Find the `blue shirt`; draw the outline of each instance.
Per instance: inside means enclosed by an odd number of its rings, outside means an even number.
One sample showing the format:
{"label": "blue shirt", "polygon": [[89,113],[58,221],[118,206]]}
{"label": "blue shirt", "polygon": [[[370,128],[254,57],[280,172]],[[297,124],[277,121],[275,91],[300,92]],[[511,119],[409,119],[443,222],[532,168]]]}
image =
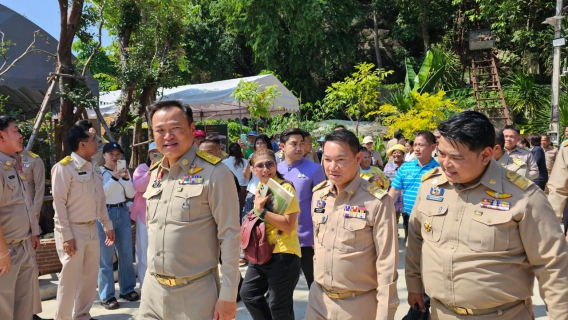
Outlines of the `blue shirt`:
{"label": "blue shirt", "polygon": [[304,158],[300,160],[295,162],[290,167],[286,161],[284,161],[278,164],[277,169],[280,174],[288,181],[293,183],[298,199],[300,208],[300,212],[298,216],[298,236],[301,247],[310,247],[314,245],[314,229],[311,214],[311,205],[313,193],[311,189],[326,179],[326,177],[322,166]]}
{"label": "blue shirt", "polygon": [[272,147],[274,152],[276,152],[280,150],[278,143],[275,141],[273,142],[272,143]]}
{"label": "blue shirt", "polygon": [[403,191],[403,199],[404,211],[409,214],[411,213],[416,199],[422,176],[433,168],[439,167],[439,164],[434,158],[424,166],[420,166],[417,158],[415,160],[402,164],[398,170],[391,184],[393,188]]}

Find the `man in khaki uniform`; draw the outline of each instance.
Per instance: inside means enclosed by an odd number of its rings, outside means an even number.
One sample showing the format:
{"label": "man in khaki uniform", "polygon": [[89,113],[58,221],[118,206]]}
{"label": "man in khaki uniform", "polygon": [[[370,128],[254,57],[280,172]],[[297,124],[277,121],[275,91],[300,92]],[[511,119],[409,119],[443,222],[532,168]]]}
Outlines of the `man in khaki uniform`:
{"label": "man in khaki uniform", "polygon": [[33,205],[33,211],[39,222],[39,216],[41,212],[45,191],[45,166],[43,160],[36,154],[30,151],[24,151],[21,154],[22,168],[24,175],[23,179],[25,184],[26,190],[29,195]]}
{"label": "man in khaki uniform", "polygon": [[312,285],[310,289],[306,319],[393,319],[399,302],[396,287],[398,275],[396,269],[399,259],[394,203],[385,191],[381,190],[359,176],[359,165],[362,158],[357,137],[350,130],[333,131],[325,137],[323,164],[328,179],[315,187],[312,202],[312,216],[314,227],[315,248],[314,271],[316,285]]}
{"label": "man in khaki uniform", "polygon": [[12,155],[23,150],[23,140],[15,119],[9,116],[0,116],[0,319],[6,320],[32,319],[34,311],[30,307],[39,297],[33,295],[38,293],[33,290],[33,282],[37,280],[37,267],[34,256],[35,249],[39,248],[39,226],[31,208],[31,204],[25,193],[25,187],[19,176],[17,165],[17,160]]}
{"label": "man in khaki uniform", "polygon": [[382,158],[380,154],[380,153],[373,149],[374,141],[372,137],[370,136],[366,136],[363,140],[363,144],[371,154],[372,160],[371,165],[376,166],[382,169],[384,167],[383,164]]}
{"label": "man in khaki uniform", "polygon": [[73,319],[82,320],[91,318],[89,312],[95,298],[99,266],[100,246],[99,237],[95,219],[100,221],[106,233],[106,245],[113,245],[115,237],[112,224],[108,215],[102,181],[102,175],[92,156],[97,153],[97,146],[94,133],[89,132],[88,128],[76,125],[70,128],[67,134],[67,143],[73,152],[54,166],[51,172],[55,230],[56,249],[62,265],[57,292],[57,302],[55,319],[68,320]]}
{"label": "man in khaki uniform", "polygon": [[504,146],[510,158],[516,158],[520,160],[527,165],[528,171],[528,177],[531,181],[539,177],[539,173],[538,167],[530,151],[527,150],[517,145],[517,144],[522,138],[520,135],[520,130],[516,126],[512,125],[508,125],[503,128],[504,142]]}
{"label": "man in khaki uniform", "polygon": [[485,115],[474,111],[465,111],[440,124],[438,128],[442,136],[438,147],[440,166],[424,176],[410,220],[410,231],[406,255],[406,277],[409,304],[424,307],[423,295],[424,291],[431,297],[431,319],[465,319],[471,317],[477,319],[523,320],[534,319],[533,308],[531,300],[535,275],[538,280],[542,297],[546,305],[548,316],[552,319],[566,319],[568,311],[568,246],[564,240],[552,209],[542,191],[528,179],[505,169],[493,159],[492,153],[495,140],[493,125]]}
{"label": "man in khaki uniform", "polygon": [[568,196],[568,141],[565,141],[561,146],[558,153],[547,184],[547,187],[549,191],[548,199],[560,223],[564,220],[565,234],[568,226],[568,217],[563,220],[563,214]]}
{"label": "man in khaki uniform", "polygon": [[527,165],[521,160],[517,158],[511,158],[504,148],[505,141],[503,133],[501,130],[495,130],[495,145],[493,148],[493,156],[496,161],[502,166],[509,170],[517,173],[520,175],[528,178],[529,171],[527,169]]}
{"label": "man in khaki uniform", "polygon": [[552,146],[550,136],[546,135],[542,135],[541,138],[541,146],[544,150],[545,154],[546,165],[550,178],[550,173],[554,164],[556,157],[558,153],[558,149]]}
{"label": "man in khaki uniform", "polygon": [[[239,279],[239,251],[240,237],[238,199],[232,179],[232,173],[218,158],[199,150],[193,139],[195,128],[191,107],[176,101],[159,101],[151,107],[150,115],[157,150],[164,155],[164,159],[153,166],[149,185],[144,195],[147,200],[148,252],[148,271],[142,290],[142,298],[139,315],[140,319],[211,319],[218,320],[233,319],[236,313],[236,301]],[[219,283],[218,264],[221,251],[223,284]]]}

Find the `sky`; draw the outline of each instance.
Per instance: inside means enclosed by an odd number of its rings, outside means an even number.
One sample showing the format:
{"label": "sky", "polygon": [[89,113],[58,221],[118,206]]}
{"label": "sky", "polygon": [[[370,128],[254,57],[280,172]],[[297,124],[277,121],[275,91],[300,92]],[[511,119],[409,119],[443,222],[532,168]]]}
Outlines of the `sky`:
{"label": "sky", "polygon": [[[43,29],[55,39],[59,39],[60,29],[60,23],[59,25],[60,18],[58,0],[0,0],[0,4],[5,5],[5,6],[22,15]],[[103,46],[108,46],[112,40],[103,29],[103,36],[102,38]]]}

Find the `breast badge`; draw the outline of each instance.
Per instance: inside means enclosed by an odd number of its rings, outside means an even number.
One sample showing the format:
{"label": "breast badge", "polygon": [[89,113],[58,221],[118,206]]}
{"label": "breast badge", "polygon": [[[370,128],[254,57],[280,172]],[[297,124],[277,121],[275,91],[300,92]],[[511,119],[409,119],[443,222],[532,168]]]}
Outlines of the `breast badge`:
{"label": "breast badge", "polygon": [[501,193],[490,190],[485,190],[485,193],[493,198],[498,199],[504,199],[511,198],[512,196],[511,194]]}
{"label": "breast badge", "polygon": [[316,209],[315,207],[314,212],[319,213],[325,213],[326,200],[317,200],[316,203]]}
{"label": "breast badge", "polygon": [[442,202],[444,198],[443,197],[445,191],[443,188],[437,187],[431,187],[430,189],[430,193],[431,194],[427,195],[426,199],[429,200],[435,201]]}
{"label": "breast badge", "polygon": [[367,214],[366,208],[365,207],[355,206],[348,206],[348,205],[344,207],[344,216],[350,218],[354,218],[365,219]]}
{"label": "breast badge", "polygon": [[485,208],[502,211],[509,211],[510,209],[510,202],[506,201],[490,199],[483,198],[480,205],[483,208]]}

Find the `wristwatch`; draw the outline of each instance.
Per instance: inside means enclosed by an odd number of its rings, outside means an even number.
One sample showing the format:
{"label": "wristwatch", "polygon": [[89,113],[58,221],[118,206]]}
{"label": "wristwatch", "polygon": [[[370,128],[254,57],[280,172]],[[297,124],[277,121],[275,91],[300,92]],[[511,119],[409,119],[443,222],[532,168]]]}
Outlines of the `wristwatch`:
{"label": "wristwatch", "polygon": [[261,220],[266,222],[265,217],[267,211],[264,207],[262,212],[259,212],[256,208],[255,206],[253,209],[253,210],[256,216],[257,215]]}

